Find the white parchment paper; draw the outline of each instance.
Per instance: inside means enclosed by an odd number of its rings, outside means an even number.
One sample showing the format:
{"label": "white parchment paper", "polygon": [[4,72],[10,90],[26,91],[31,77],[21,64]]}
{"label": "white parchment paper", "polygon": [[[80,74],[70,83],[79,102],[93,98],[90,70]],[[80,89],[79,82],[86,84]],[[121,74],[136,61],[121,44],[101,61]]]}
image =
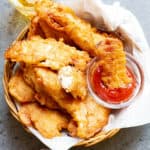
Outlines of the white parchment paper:
{"label": "white parchment paper", "polygon": [[[109,124],[103,129],[107,131],[111,129],[120,128],[124,128],[138,126],[150,123],[150,115],[149,117],[150,111],[150,69],[147,68],[150,63],[150,50],[141,27],[136,18],[131,12],[127,10],[120,6],[118,2],[111,5],[105,5],[102,1],[98,0],[58,0],[59,2],[69,6],[75,11],[77,15],[89,21],[98,28],[102,30],[113,31],[120,35],[125,42],[125,49],[133,54],[135,58],[139,61],[143,68],[145,78],[143,91],[141,95],[128,107],[124,109],[117,111],[110,115]],[[30,127],[31,132],[37,137],[46,145],[53,150],[67,150],[78,142],[81,140],[79,139],[70,137],[65,134],[61,137],[57,137],[49,140],[42,137],[37,131]]]}

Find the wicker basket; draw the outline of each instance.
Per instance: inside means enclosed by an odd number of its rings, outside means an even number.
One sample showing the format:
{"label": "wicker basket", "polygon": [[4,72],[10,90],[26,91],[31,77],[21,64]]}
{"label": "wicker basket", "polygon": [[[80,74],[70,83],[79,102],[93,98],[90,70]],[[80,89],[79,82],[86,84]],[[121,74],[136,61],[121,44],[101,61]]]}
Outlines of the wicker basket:
{"label": "wicker basket", "polygon": [[[7,60],[5,60],[4,71],[3,79],[4,95],[6,102],[8,105],[10,109],[11,114],[22,124],[21,120],[19,119],[18,112],[16,105],[13,99],[10,95],[8,91],[8,82],[11,76],[14,69],[15,63]],[[93,145],[102,141],[106,139],[110,138],[117,133],[120,129],[114,129],[108,132],[104,132],[104,131],[98,133],[93,137],[89,139],[83,141],[76,144],[75,146],[85,146],[87,147]],[[28,27],[29,26],[25,27],[19,35],[16,40],[22,40],[26,35],[28,31]],[[28,129],[28,128],[24,126],[24,127],[28,132],[32,134]]]}

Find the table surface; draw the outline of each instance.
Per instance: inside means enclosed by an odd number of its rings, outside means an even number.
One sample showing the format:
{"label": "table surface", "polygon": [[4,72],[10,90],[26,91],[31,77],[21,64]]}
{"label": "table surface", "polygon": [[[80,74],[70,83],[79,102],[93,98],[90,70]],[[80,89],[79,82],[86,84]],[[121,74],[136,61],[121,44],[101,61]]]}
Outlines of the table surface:
{"label": "table surface", "polygon": [[[12,117],[6,104],[4,100],[2,84],[2,81],[0,81],[0,138],[0,150],[44,150],[45,146],[41,143],[34,137],[26,132],[18,122]],[[127,129],[123,129],[116,135],[113,138],[88,148],[79,147],[77,148],[72,148],[72,150],[129,150],[150,150],[150,125],[145,125],[145,126]],[[3,67],[4,61],[3,57],[4,51],[9,45],[16,37],[19,32],[26,24],[26,20],[9,4],[7,0],[1,0],[0,5],[0,58],[1,56],[0,63],[0,77],[2,80],[3,72]],[[136,15],[140,22],[143,28],[149,43],[150,43],[150,38],[148,38],[150,35],[150,31],[149,27],[150,23],[150,0],[120,0],[122,5],[132,11]],[[111,3],[115,0],[104,0],[108,3]]]}

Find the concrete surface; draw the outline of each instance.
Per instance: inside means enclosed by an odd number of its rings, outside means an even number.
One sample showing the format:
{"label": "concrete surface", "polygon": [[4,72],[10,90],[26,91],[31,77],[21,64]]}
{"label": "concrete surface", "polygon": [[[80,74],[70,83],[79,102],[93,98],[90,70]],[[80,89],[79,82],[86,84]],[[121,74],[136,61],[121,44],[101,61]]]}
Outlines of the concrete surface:
{"label": "concrete surface", "polygon": [[[2,81],[0,81],[0,137],[0,150],[44,150],[45,146],[41,143],[33,136],[25,132],[21,125],[10,115],[8,108],[4,100],[2,86]],[[145,126],[121,130],[116,136],[108,140],[98,144],[89,148],[82,148],[84,147],[76,148],[71,149],[74,150],[150,150],[150,125],[145,125]],[[3,55],[4,51],[8,46],[15,38],[26,22],[20,14],[12,8],[10,4],[5,0],[1,0],[0,3],[0,58],[0,77],[2,80],[3,68]],[[137,17],[140,21],[145,33],[149,43],[150,43],[150,27],[149,29],[150,23],[150,0],[121,0],[121,4],[132,11]],[[115,0],[104,0],[109,4]]]}

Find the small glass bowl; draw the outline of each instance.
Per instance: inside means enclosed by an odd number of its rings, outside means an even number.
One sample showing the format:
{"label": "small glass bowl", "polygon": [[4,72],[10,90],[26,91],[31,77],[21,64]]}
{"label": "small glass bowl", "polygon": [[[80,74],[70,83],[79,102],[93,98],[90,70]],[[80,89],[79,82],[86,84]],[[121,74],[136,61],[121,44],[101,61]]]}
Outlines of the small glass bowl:
{"label": "small glass bowl", "polygon": [[126,52],[126,57],[127,65],[126,63],[127,68],[128,68],[132,71],[135,78],[136,84],[136,86],[133,93],[131,97],[125,101],[120,102],[116,103],[111,103],[104,100],[99,97],[95,92],[92,86],[92,74],[95,69],[96,68],[98,67],[98,63],[99,59],[98,57],[93,58],[91,62],[88,64],[87,73],[87,81],[88,89],[90,93],[93,97],[96,102],[104,106],[105,107],[113,109],[120,109],[129,106],[136,98],[142,90],[143,85],[144,77],[143,71],[141,66],[137,61],[131,54],[127,53]]}

